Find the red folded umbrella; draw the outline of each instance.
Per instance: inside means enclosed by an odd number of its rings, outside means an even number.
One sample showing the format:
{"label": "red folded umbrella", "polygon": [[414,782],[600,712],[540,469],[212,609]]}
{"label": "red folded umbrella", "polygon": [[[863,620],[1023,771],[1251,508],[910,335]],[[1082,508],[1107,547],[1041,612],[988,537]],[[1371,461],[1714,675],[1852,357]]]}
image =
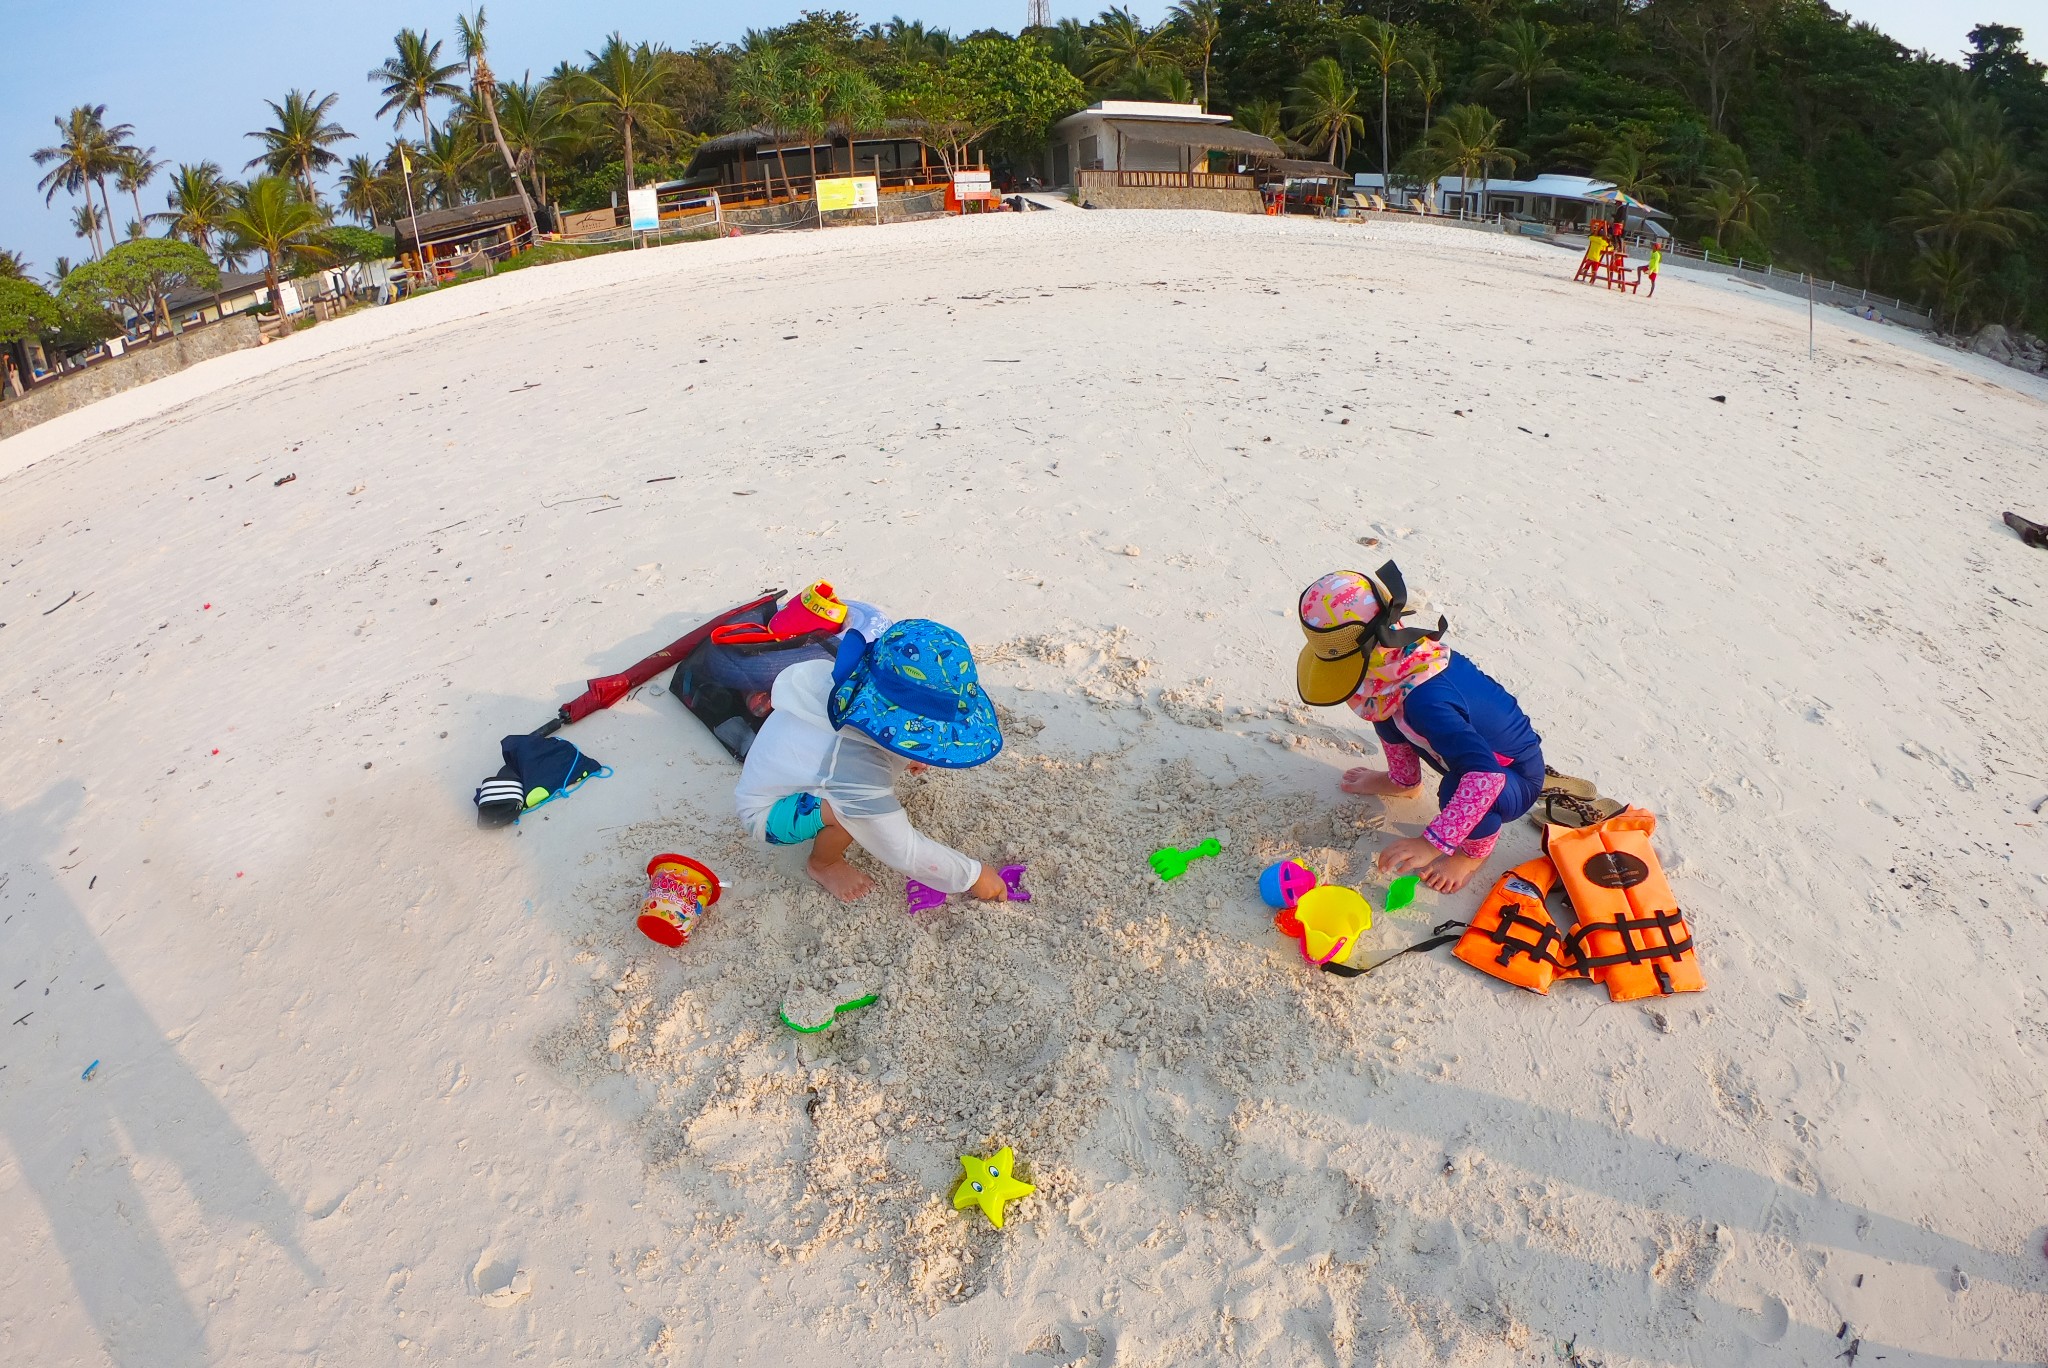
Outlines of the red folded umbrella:
{"label": "red folded umbrella", "polygon": [[782,590],[775,589],[721,614],[620,673],[588,680],[584,693],[562,705],[554,717],[534,735],[550,735],[563,725],[579,721],[597,711],[608,708],[659,673],[682,662],[718,628],[780,601]]}

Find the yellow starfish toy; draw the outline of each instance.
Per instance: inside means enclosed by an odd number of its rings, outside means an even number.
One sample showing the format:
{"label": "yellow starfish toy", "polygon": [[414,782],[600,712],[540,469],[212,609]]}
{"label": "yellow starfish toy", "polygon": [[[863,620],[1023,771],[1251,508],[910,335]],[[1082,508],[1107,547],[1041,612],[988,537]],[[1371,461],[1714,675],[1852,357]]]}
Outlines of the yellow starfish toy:
{"label": "yellow starfish toy", "polygon": [[1034,1192],[1035,1186],[1012,1177],[1013,1150],[1006,1146],[991,1156],[960,1156],[963,1178],[953,1194],[953,1205],[957,1211],[978,1205],[996,1229],[1004,1226],[1004,1204]]}

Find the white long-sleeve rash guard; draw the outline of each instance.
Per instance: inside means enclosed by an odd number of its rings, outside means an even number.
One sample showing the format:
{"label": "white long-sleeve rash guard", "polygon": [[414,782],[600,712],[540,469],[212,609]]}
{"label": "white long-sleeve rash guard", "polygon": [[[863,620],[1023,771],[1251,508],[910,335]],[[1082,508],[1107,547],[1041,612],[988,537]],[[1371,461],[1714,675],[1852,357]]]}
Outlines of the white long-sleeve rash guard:
{"label": "white long-sleeve rash guard", "polygon": [[895,792],[895,780],[909,762],[881,748],[855,729],[835,730],[827,719],[826,706],[832,687],[833,662],[809,661],[789,667],[776,678],[771,695],[773,709],[747,754],[734,798],[738,814],[757,840],[764,840],[768,812],[779,799],[794,793],[811,793],[826,801],[854,841],[880,861],[908,877],[950,894],[965,892],[981,877],[982,864],[920,833],[912,825]]}

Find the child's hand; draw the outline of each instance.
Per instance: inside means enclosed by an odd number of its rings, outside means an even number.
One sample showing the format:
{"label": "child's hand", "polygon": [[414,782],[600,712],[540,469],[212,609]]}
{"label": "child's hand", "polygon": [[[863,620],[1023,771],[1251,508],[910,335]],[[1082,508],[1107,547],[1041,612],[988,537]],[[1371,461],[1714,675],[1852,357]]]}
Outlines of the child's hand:
{"label": "child's hand", "polygon": [[923,762],[909,761],[906,766],[906,773],[913,774],[924,772],[930,767]]}
{"label": "child's hand", "polygon": [[981,900],[1003,900],[1007,895],[1007,889],[1000,875],[994,867],[983,864],[981,872],[975,883],[969,891],[974,898]]}
{"label": "child's hand", "polygon": [[1380,851],[1376,858],[1376,866],[1383,873],[1396,875],[1422,869],[1437,859],[1441,852],[1420,836],[1395,840]]}

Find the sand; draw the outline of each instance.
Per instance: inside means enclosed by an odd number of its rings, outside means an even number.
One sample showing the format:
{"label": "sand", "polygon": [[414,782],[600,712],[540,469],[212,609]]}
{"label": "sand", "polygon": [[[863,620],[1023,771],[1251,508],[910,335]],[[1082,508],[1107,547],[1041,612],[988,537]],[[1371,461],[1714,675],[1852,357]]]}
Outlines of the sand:
{"label": "sand", "polygon": [[[1671,269],[1654,301],[1572,286],[1568,253],[1456,228],[1130,213],[1049,213],[673,247],[502,276],[219,360],[0,443],[0,1074],[0,1362],[45,1364],[794,1363],[1049,1365],[2038,1363],[2048,1358],[2048,855],[2047,562],[1997,521],[2042,494],[2042,382],[1829,312],[1810,361],[1803,303]],[[1533,716],[1552,762],[1658,814],[1658,848],[1701,941],[1707,993],[1622,1006],[1587,984],[1521,995],[1436,952],[1349,982],[1308,974],[1252,889],[1263,863],[1294,855],[1375,895],[1371,853],[1434,815],[1429,803],[1342,798],[1336,775],[1377,755],[1361,723],[1292,699],[1293,594],[1320,571],[1392,557]],[[657,683],[566,734],[617,771],[505,831],[478,831],[469,800],[504,734],[759,588],[825,578],[898,614],[941,617],[975,642],[1010,744],[984,771],[917,778],[907,801],[932,832],[997,862],[1028,861],[1033,900],[904,913],[899,880],[844,909],[731,819],[732,761]],[[634,931],[647,856],[669,849],[706,859],[734,886],[680,952]],[[1035,1191],[997,1232],[949,1202],[960,1155],[1009,1145]],[[1478,889],[1379,918],[1368,948],[1381,955],[1472,909]],[[881,1000],[799,1039],[777,1011],[851,986]],[[1224,853],[1161,885],[1144,855],[1212,836]],[[1535,850],[1518,823],[1491,870]]]}

